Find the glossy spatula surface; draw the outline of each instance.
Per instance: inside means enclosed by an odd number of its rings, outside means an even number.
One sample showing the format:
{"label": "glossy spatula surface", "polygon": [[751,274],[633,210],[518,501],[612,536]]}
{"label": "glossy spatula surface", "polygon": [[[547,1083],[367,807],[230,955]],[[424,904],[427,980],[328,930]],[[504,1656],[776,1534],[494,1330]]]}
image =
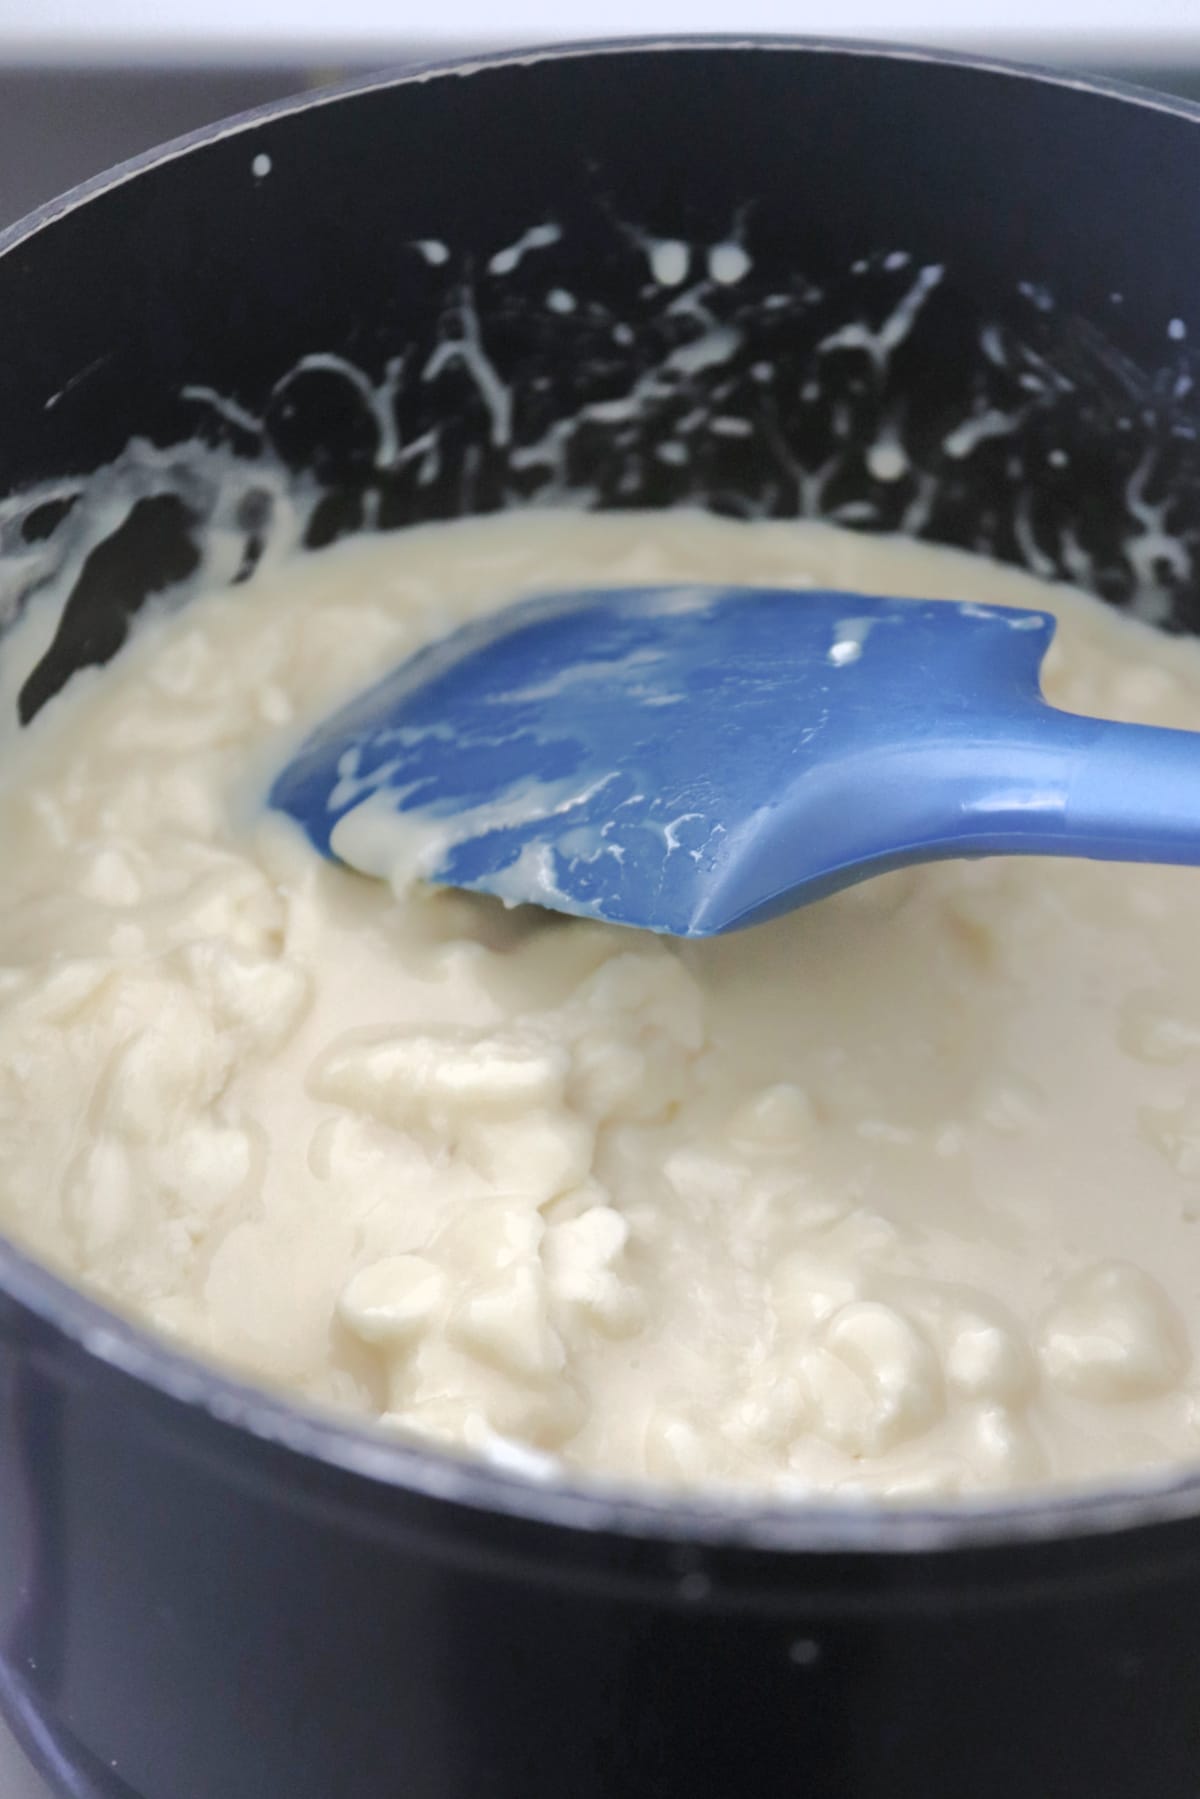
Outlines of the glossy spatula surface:
{"label": "glossy spatula surface", "polygon": [[902,864],[955,856],[1033,852],[1174,863],[1200,861],[1200,735],[1082,718],[1048,706],[1038,680],[1055,619],[1040,611],[802,589],[658,586],[549,595],[502,609],[427,647],[321,726],[272,785],[271,803],[298,820],[321,851],[372,876],[406,875],[662,932],[696,937],[741,928]]}

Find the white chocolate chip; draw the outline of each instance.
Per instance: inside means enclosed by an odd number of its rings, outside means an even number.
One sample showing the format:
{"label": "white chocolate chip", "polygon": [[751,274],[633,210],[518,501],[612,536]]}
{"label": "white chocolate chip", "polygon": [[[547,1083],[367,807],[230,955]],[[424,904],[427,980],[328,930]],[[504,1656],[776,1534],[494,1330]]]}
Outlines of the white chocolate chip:
{"label": "white chocolate chip", "polygon": [[543,1279],[531,1266],[520,1266],[469,1294],[453,1311],[448,1328],[453,1340],[501,1370],[522,1379],[545,1380],[560,1372],[566,1363],[563,1344],[550,1324]]}
{"label": "white chocolate chip", "polygon": [[310,1074],[310,1087],[316,1096],[360,1111],[400,1129],[419,1122],[444,1133],[459,1127],[464,1118],[522,1116],[532,1107],[547,1106],[560,1098],[568,1066],[564,1050],[550,1045],[493,1036],[473,1038],[463,1033],[438,1035],[388,1032],[345,1039],[321,1057]]}
{"label": "white chocolate chip", "polygon": [[928,1429],[942,1410],[942,1382],[936,1359],[926,1342],[898,1312],[879,1303],[860,1301],[843,1306],[826,1324],[818,1347],[804,1354],[799,1365],[811,1396],[811,1424],[816,1433],[856,1455],[877,1455],[897,1443]]}
{"label": "white chocolate chip", "polygon": [[445,1275],[433,1262],[416,1255],[400,1255],[386,1258],[358,1271],[343,1289],[338,1302],[338,1313],[345,1326],[366,1343],[392,1347],[409,1344],[426,1328],[442,1305],[447,1285]]}
{"label": "white chocolate chip", "polygon": [[1122,1401],[1168,1391],[1182,1379],[1190,1360],[1184,1327],[1163,1289],[1142,1270],[1127,1264],[1101,1262],[1068,1279],[1041,1323],[1038,1336],[1039,1355],[1047,1377],[1065,1391],[1094,1402]]}

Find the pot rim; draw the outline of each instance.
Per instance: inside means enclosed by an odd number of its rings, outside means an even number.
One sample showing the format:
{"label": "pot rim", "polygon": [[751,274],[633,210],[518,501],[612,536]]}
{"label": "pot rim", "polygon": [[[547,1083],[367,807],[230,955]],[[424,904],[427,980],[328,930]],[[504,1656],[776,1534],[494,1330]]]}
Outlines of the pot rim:
{"label": "pot rim", "polygon": [[558,42],[418,59],[261,104],[165,141],[83,181],[0,230],[1,258],[62,217],[141,173],[211,144],[289,116],[371,93],[449,77],[462,78],[500,68],[620,55],[660,55],[699,50],[859,57],[868,60],[925,63],[1087,93],[1200,123],[1200,103],[1117,79],[974,53],[876,40],[765,33],[706,33]]}
{"label": "pot rim", "polygon": [[[260,1388],[178,1350],[94,1299],[21,1251],[0,1232],[0,1297],[5,1295],[91,1359],[156,1392],[176,1408],[205,1414],[215,1423],[301,1458],[326,1464],[377,1488],[399,1490],[467,1509],[582,1532],[801,1555],[860,1554],[865,1556],[939,1554],[1111,1535],[1200,1516],[1200,1465],[1137,1475],[1116,1483],[1024,1496],[956,1500],[953,1504],[898,1506],[875,1501],[772,1502],[717,1493],[684,1496],[649,1485],[572,1477],[543,1482],[433,1446],[419,1446]],[[61,218],[140,174],[215,143],[299,113],[391,88],[522,65],[615,55],[665,55],[680,51],[776,52],[926,63],[1086,93],[1200,124],[1200,104],[1116,80],[961,52],[881,42],[783,35],[701,34],[547,44],[423,60],[270,102],[174,138],[84,181],[0,232],[0,258],[7,256]]]}

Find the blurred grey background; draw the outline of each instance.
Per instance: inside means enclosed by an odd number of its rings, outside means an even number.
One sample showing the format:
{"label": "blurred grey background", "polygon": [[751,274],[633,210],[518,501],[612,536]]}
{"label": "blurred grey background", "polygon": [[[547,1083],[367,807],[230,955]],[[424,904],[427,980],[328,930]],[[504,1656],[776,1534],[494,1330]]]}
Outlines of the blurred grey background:
{"label": "blurred grey background", "polygon": [[86,62],[5,67],[0,51],[0,225],[8,223],[80,181],[169,138],[262,103],[359,72],[347,66],[315,69],[277,63],[137,65],[88,67]]}

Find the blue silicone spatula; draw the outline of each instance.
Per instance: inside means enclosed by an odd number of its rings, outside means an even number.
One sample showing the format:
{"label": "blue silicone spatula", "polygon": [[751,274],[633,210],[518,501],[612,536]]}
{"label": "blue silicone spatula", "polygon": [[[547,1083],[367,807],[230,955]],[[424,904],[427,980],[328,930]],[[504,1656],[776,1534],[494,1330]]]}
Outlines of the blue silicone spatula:
{"label": "blue silicone spatula", "polygon": [[300,823],[321,851],[373,876],[416,867],[431,881],[676,935],[701,936],[742,928],[894,867],[942,858],[1022,853],[1164,863],[1200,863],[1200,734],[1107,722],[1051,708],[1040,694],[1039,673],[1056,621],[1040,611],[809,590],[659,586],[550,595],[490,614],[426,648],[321,726],[274,782],[270,801]]}

